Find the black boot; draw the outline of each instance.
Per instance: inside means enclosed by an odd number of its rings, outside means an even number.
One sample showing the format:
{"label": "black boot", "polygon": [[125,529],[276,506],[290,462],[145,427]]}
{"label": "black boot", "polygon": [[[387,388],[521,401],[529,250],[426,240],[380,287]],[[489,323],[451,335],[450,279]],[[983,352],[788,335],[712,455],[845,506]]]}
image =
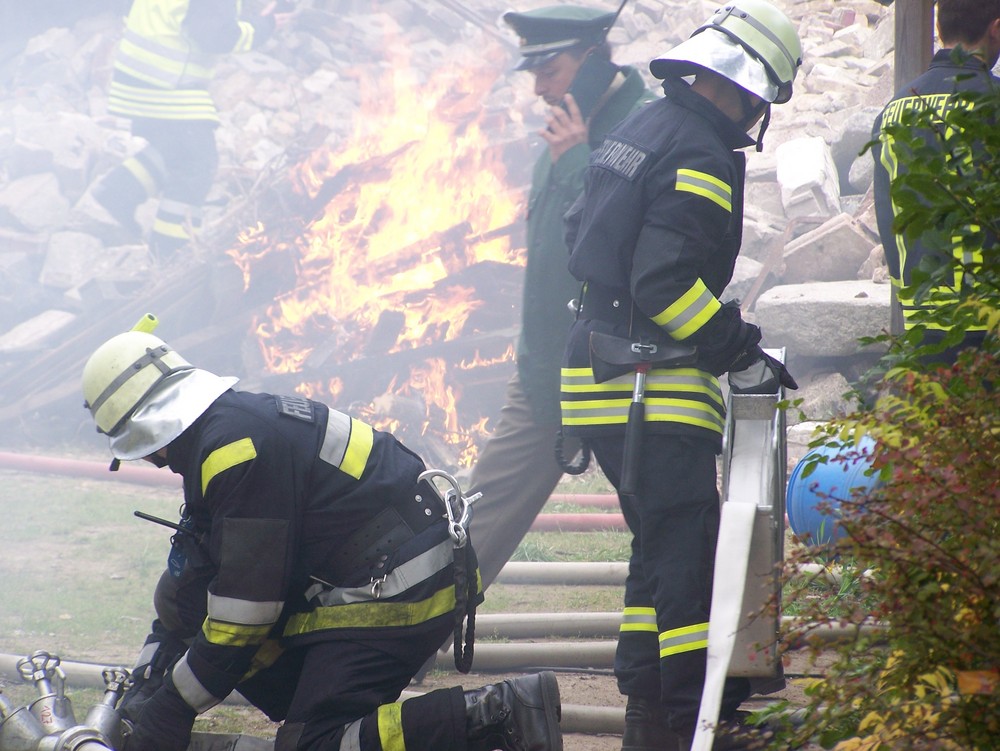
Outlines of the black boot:
{"label": "black boot", "polygon": [[539,674],[511,679],[464,693],[469,751],[493,751],[498,748],[507,751],[562,751],[563,747],[560,728],[561,708],[558,685],[554,672],[546,671]]}
{"label": "black boot", "polygon": [[662,712],[656,702],[640,698],[629,698],[626,708],[624,733],[622,739],[622,751],[689,751],[691,742],[690,736],[678,733],[667,726],[662,716]]}

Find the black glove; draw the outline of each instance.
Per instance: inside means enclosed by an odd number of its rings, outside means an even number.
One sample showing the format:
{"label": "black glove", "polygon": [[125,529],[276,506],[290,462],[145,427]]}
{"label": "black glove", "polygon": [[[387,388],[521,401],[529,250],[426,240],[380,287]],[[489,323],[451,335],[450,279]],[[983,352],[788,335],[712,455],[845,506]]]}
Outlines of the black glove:
{"label": "black glove", "polygon": [[122,718],[134,723],[142,707],[161,687],[165,673],[187,649],[183,640],[163,631],[158,621],[153,624],[154,632],[147,637],[142,654],[149,656],[133,668],[131,675],[131,684],[118,705],[118,712]]}
{"label": "black glove", "polygon": [[130,734],[123,738],[123,751],[186,751],[191,741],[191,735],[196,713],[179,695],[168,678],[164,683],[139,709]]}
{"label": "black glove", "polygon": [[729,374],[729,382],[732,392],[738,394],[776,394],[779,390],[779,385],[792,390],[798,389],[798,385],[784,365],[777,359],[761,351],[759,358],[738,370],[731,370]]}
{"label": "black glove", "polygon": [[712,324],[710,332],[706,332],[707,339],[696,342],[698,350],[698,367],[709,372],[716,377],[726,372],[744,368],[761,357],[762,351],[758,345],[762,334],[758,327],[743,320],[738,305],[726,302],[717,314],[720,318]]}

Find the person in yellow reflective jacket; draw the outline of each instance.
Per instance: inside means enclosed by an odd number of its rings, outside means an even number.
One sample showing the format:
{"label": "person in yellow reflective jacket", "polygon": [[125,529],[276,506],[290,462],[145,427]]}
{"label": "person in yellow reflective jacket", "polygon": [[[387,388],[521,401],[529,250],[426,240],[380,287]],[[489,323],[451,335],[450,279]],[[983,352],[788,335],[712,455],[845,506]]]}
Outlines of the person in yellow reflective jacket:
{"label": "person in yellow reflective jacket", "polygon": [[138,240],[143,232],[134,218],[137,207],[151,196],[160,198],[149,241],[154,254],[164,259],[185,245],[200,225],[202,207],[214,180],[219,160],[214,132],[220,120],[209,87],[219,54],[244,52],[260,47],[292,14],[274,12],[276,5],[271,2],[257,18],[240,18],[241,0],[133,0],[114,59],[108,106],[109,113],[130,119],[133,135],[143,138],[147,145],[97,182],[92,189],[93,198],[113,217],[129,239]]}
{"label": "person in yellow reflective jacket", "polygon": [[276,739],[275,751],[349,749],[360,751],[561,751],[559,684],[549,671],[465,691],[457,686],[399,702],[398,698],[421,666],[481,601],[481,586],[472,545],[458,533],[421,459],[390,435],[323,404],[298,396],[235,391],[236,380],[197,368],[149,331],[133,330],[113,337],[96,349],[83,367],[84,400],[99,431],[107,435],[115,461],[143,459],[182,476],[184,500],[168,564],[153,594],[156,618],[132,674],[134,681],[118,708],[130,727],[125,751],[183,751],[189,746],[194,719],[236,690],[273,720],[283,722]]}

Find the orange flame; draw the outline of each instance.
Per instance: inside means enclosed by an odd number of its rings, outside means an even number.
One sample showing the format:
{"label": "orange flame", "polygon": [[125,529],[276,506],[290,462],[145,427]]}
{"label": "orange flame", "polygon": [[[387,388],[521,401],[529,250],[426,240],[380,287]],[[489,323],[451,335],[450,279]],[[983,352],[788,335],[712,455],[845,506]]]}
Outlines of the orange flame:
{"label": "orange flame", "polygon": [[[307,373],[320,341],[335,362],[344,363],[366,356],[374,338],[381,336],[380,353],[392,353],[458,338],[473,312],[484,304],[469,285],[448,281],[448,277],[483,261],[523,266],[522,249],[511,247],[509,227],[518,221],[520,196],[511,196],[499,148],[491,143],[481,124],[484,99],[497,77],[507,69],[505,57],[495,44],[485,43],[476,56],[441,63],[424,84],[405,60],[394,60],[382,80],[376,83],[362,76],[363,103],[350,139],[337,148],[322,148],[311,154],[293,175],[294,188],[311,214],[301,235],[284,243],[272,237],[264,223],[245,230],[237,248],[229,251],[248,284],[261,257],[275,250],[293,250],[297,275],[295,288],[279,296],[254,329],[266,367],[273,373]],[[470,445],[485,432],[485,420],[465,428],[458,424],[456,404],[461,395],[443,359],[436,358],[410,368],[409,382],[390,385],[390,392],[419,395],[428,406],[421,432],[432,429],[470,458]],[[335,401],[344,389],[343,381],[311,378],[297,388],[307,396]],[[457,367],[465,369],[513,359],[510,347],[500,358],[476,358]],[[388,39],[387,49],[404,50],[404,44]],[[399,427],[390,419],[382,418],[381,428]]]}

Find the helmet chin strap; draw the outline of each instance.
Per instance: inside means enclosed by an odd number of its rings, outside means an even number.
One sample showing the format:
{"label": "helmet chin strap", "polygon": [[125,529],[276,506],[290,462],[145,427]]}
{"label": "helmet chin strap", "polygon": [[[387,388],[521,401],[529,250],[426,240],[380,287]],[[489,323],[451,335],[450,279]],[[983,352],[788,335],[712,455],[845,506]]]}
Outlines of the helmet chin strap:
{"label": "helmet chin strap", "polygon": [[763,137],[769,124],[771,113],[771,104],[765,100],[759,99],[756,105],[750,97],[750,94],[740,87],[736,86],[740,98],[742,111],[747,113],[738,125],[747,131],[763,112],[763,117],[756,141],[755,150],[760,153],[763,149]]}

